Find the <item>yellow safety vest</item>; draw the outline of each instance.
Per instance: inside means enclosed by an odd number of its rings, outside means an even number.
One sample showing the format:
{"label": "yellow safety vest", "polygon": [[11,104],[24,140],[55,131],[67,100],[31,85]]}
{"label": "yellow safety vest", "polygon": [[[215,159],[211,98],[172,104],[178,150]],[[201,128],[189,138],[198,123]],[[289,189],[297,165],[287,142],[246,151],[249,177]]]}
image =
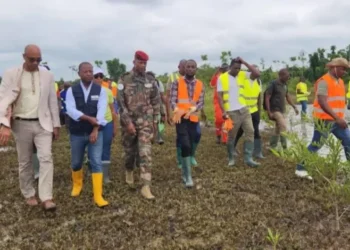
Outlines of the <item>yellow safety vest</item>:
{"label": "yellow safety vest", "polygon": [[346,95],[347,99],[350,99],[350,82],[349,80],[348,87],[348,91]]}
{"label": "yellow safety vest", "polygon": [[170,74],[170,82],[172,83],[176,80],[178,80],[180,76],[178,72],[176,73],[174,73]]}
{"label": "yellow safety vest", "polygon": [[[299,82],[296,87],[296,92],[297,102],[303,101],[307,101],[308,100],[308,96],[307,87],[306,83],[302,82]],[[298,90],[299,90],[304,94],[298,94]]]}
{"label": "yellow safety vest", "polygon": [[261,94],[261,89],[260,85],[257,80],[257,79],[253,81],[253,83],[252,84],[250,79],[246,79],[244,82],[244,92],[246,103],[246,104],[249,108],[250,113],[253,113],[258,111],[258,99],[260,92]]}
{"label": "yellow safety vest", "polygon": [[[223,102],[225,112],[230,110],[229,97],[229,86],[230,88],[229,79],[229,73],[227,72],[223,74],[221,74],[219,78],[222,85],[223,95]],[[246,106],[246,103],[244,89],[244,82],[246,78],[246,72],[242,71],[240,71],[236,78],[237,78],[237,83],[239,91],[238,94],[238,100],[241,105]]]}

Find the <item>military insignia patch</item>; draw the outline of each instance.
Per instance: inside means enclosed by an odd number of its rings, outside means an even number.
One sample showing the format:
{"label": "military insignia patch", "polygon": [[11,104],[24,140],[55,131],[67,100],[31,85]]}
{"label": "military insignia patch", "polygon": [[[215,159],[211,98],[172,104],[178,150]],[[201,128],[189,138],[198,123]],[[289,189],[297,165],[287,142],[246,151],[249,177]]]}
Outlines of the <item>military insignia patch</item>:
{"label": "military insignia patch", "polygon": [[119,89],[117,90],[123,90],[124,89],[124,85],[122,84],[118,84],[117,88]]}

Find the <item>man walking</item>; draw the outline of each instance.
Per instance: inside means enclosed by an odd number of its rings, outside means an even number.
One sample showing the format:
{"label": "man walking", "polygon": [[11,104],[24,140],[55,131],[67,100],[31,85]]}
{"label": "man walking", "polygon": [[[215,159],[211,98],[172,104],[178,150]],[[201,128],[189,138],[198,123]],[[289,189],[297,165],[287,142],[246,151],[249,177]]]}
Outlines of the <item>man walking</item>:
{"label": "man walking", "polygon": [[229,167],[233,167],[235,164],[233,152],[234,148],[234,140],[237,135],[238,130],[242,127],[245,135],[244,150],[244,163],[251,167],[258,167],[260,164],[256,162],[252,159],[252,155],[254,147],[254,129],[249,109],[246,104],[244,89],[244,82],[249,76],[248,72],[241,71],[241,64],[243,64],[253,73],[258,77],[260,76],[260,72],[255,68],[240,58],[236,58],[231,60],[230,66],[230,70],[219,77],[217,85],[217,89],[219,98],[219,103],[225,119],[227,119],[229,116],[234,123],[233,129],[229,131],[227,147],[228,152],[229,164],[228,162]]}
{"label": "man walking", "polygon": [[212,78],[210,82],[210,86],[214,88],[214,96],[213,101],[215,113],[215,124],[217,141],[215,142],[218,144],[222,143],[226,144],[227,142],[227,137],[228,136],[223,133],[222,129],[224,122],[222,111],[220,107],[218,99],[217,86],[217,82],[220,75],[227,72],[229,67],[228,68],[228,64],[225,63],[221,65],[221,66]]}
{"label": "man walking", "polygon": [[80,195],[83,185],[83,172],[82,168],[84,156],[87,146],[89,154],[89,163],[91,167],[93,192],[94,201],[98,207],[106,207],[109,203],[102,197],[103,189],[103,173],[102,164],[103,142],[103,129],[106,124],[105,116],[107,108],[107,94],[103,87],[93,83],[93,66],[87,62],[82,62],[78,68],[78,74],[81,80],[79,84],[76,84],[69,88],[66,95],[66,105],[67,113],[70,118],[69,124],[71,151],[71,162],[73,186],[71,196],[76,197]]}
{"label": "man walking", "polygon": [[288,104],[293,107],[293,108],[297,116],[299,112],[295,105],[293,104],[290,96],[288,92],[287,83],[290,77],[289,73],[287,69],[281,69],[279,72],[279,76],[277,80],[272,81],[269,86],[265,91],[264,100],[269,119],[275,121],[275,131],[274,135],[270,139],[270,148],[274,150],[277,146],[279,139],[284,150],[287,148],[287,141],[286,137],[281,134],[287,130],[286,121],[284,115],[286,108],[285,101],[287,100]]}
{"label": "man walking", "polygon": [[[37,154],[40,165],[38,189],[39,193],[39,197],[45,210],[52,211],[56,210],[56,204],[52,201],[53,175],[52,142],[53,138],[58,140],[60,124],[57,97],[55,90],[54,79],[53,74],[47,70],[38,67],[42,60],[41,51],[39,47],[35,45],[27,45],[23,55],[24,60],[23,64],[5,72],[0,87],[0,145],[7,144],[12,130],[15,139],[19,165],[19,179],[21,192],[29,206],[34,206],[38,205],[38,201],[35,196],[33,167],[32,162],[33,146],[37,147]],[[12,116],[10,120],[6,115],[9,111]]]}
{"label": "man walking", "polygon": [[302,118],[306,115],[308,99],[308,97],[310,94],[307,90],[307,84],[305,83],[305,79],[304,77],[300,77],[300,82],[297,84],[296,89],[296,94],[297,102],[300,103],[302,110],[301,109],[301,114]]}
{"label": "man walking", "polygon": [[181,77],[172,84],[170,96],[170,101],[171,107],[174,111],[174,121],[176,124],[176,130],[181,147],[182,178],[186,187],[192,187],[193,185],[191,166],[191,156],[194,156],[197,145],[195,141],[196,140],[197,128],[199,121],[198,114],[204,105],[204,86],[202,82],[195,78],[197,67],[195,60],[187,60],[185,68],[185,76]]}
{"label": "man walking", "polygon": [[[315,82],[315,98],[313,106],[314,107],[313,116],[315,119],[315,125],[313,137],[308,149],[311,152],[316,153],[322,146],[322,138],[326,139],[331,132],[342,143],[347,161],[350,161],[350,133],[347,122],[344,120],[345,116],[346,101],[345,99],[346,91],[344,82],[342,78],[350,66],[348,61],[343,58],[335,58],[325,66],[330,70]],[[295,174],[300,177],[311,179],[303,164],[298,164],[296,168]],[[330,131],[326,132],[321,130],[319,126],[322,128],[330,126]]]}
{"label": "man walking", "polygon": [[[249,108],[249,111],[251,115],[254,131],[254,147],[253,156],[262,160],[264,157],[262,154],[262,144],[259,129],[260,120],[261,104],[261,87],[260,78],[259,80],[253,71],[248,78],[244,81],[244,89],[246,104]],[[235,140],[234,146],[236,152],[236,147],[238,142],[240,138],[243,134],[243,129],[240,127]],[[258,69],[256,65],[251,65],[257,69],[258,72]]]}
{"label": "man walking", "polygon": [[118,85],[118,103],[120,114],[120,121],[122,129],[122,142],[125,152],[126,183],[130,185],[134,185],[134,179],[133,172],[138,156],[140,161],[141,180],[143,181],[143,186],[140,193],[147,199],[155,199],[150,189],[151,181],[151,166],[152,162],[151,153],[152,141],[154,134],[154,127],[158,126],[160,110],[160,97],[157,85],[153,77],[146,73],[146,66],[149,59],[148,55],[142,51],[136,51],[133,63],[134,65],[133,70],[124,76]]}

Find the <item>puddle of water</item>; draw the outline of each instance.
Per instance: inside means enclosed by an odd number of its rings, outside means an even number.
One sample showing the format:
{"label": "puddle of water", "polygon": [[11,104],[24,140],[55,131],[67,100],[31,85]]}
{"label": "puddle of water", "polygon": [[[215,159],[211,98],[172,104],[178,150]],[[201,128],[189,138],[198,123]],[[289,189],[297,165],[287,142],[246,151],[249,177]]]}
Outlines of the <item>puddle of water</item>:
{"label": "puddle of water", "polygon": [[[287,123],[288,131],[290,131],[297,132],[298,136],[309,143],[311,142],[313,135],[314,127],[312,123],[301,123],[301,120],[300,113],[297,117],[293,109],[290,109],[287,116]],[[260,130],[272,131],[273,128],[272,128],[264,122],[262,121],[260,125]],[[320,156],[325,156],[328,154],[329,150],[326,146],[323,146],[318,152]],[[309,117],[312,117],[312,113],[313,107],[312,105],[308,105],[307,109],[307,113]],[[345,113],[346,121],[350,122],[350,110],[346,109]],[[342,154],[342,160],[346,161],[345,154],[346,153]],[[302,106],[298,105],[299,112],[301,112],[301,107]],[[333,136],[332,133],[331,136]]]}
{"label": "puddle of water", "polygon": [[7,152],[12,151],[15,149],[12,147],[0,147],[0,152]]}

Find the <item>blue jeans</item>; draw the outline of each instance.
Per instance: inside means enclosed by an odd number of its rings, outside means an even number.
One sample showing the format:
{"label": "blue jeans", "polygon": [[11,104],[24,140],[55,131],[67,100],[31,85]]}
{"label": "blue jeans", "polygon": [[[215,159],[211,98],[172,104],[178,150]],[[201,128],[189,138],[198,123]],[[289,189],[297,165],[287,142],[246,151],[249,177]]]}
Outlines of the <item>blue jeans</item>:
{"label": "blue jeans", "polygon": [[301,115],[306,114],[307,108],[307,101],[305,100],[306,101],[302,101],[298,102],[300,103],[302,108]]}
{"label": "blue jeans", "polygon": [[[196,144],[199,144],[201,137],[201,129],[200,124],[198,121],[196,128],[196,132],[194,137],[194,141],[192,141]],[[181,145],[178,133],[178,130],[176,130],[176,147],[181,148]]]}
{"label": "blue jeans", "polygon": [[[314,132],[312,140],[308,147],[308,151],[316,153],[323,145],[321,145],[321,139],[324,138],[326,139],[329,135],[329,133],[332,133],[336,138],[340,140],[343,146],[345,153],[346,158],[349,162],[350,160],[350,131],[348,128],[344,129],[340,128],[335,122],[325,121],[325,126],[330,125],[331,125],[331,127],[330,131],[326,133],[320,131],[319,132],[315,126],[314,131]],[[297,170],[305,170],[302,163],[297,165]],[[314,145],[317,144],[319,145]]]}
{"label": "blue jeans", "polygon": [[[113,132],[114,126],[113,121],[108,123],[104,126],[103,133],[103,146],[102,159],[102,163],[105,164],[109,164],[111,163],[110,159],[111,153],[111,148],[113,137]],[[89,158],[90,160],[90,157]]]}
{"label": "blue jeans", "polygon": [[74,171],[79,171],[82,167],[85,151],[88,146],[89,157],[89,161],[91,168],[92,173],[102,173],[102,163],[103,141],[103,132],[99,130],[97,140],[94,144],[90,143],[89,139],[89,135],[70,135],[71,153],[71,166]]}

